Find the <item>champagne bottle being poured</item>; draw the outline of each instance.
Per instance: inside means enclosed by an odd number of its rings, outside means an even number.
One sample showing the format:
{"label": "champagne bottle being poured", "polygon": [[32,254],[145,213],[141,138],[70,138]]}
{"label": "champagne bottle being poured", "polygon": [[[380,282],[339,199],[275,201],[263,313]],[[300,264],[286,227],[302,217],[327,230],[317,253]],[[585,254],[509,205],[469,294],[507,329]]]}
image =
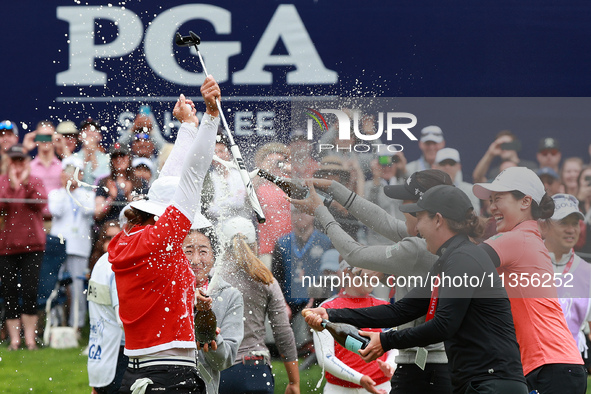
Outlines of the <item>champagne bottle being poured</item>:
{"label": "champagne bottle being poured", "polygon": [[[309,193],[309,189],[302,183],[292,179],[276,176],[263,169],[258,169],[258,175],[263,178],[275,184],[291,198],[300,200],[308,197]],[[316,191],[324,205],[328,207],[333,200],[333,198],[324,192],[317,190]]]}
{"label": "champagne bottle being poured", "polygon": [[[369,338],[362,336],[358,334],[359,329],[352,325],[344,323],[334,323],[322,318],[322,326],[332,335],[336,342],[348,350],[358,353],[360,349],[364,349],[369,344],[370,340]],[[304,311],[303,314],[305,318],[312,311]]]}

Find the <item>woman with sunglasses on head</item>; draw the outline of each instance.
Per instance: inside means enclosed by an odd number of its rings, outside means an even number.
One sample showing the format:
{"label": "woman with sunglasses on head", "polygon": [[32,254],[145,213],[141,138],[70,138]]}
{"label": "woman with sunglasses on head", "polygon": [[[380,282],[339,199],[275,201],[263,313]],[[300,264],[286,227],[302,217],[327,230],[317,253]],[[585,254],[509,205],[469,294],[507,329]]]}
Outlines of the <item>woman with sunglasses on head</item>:
{"label": "woman with sunglasses on head", "polygon": [[537,226],[537,219],[549,219],[554,213],[555,203],[545,192],[543,184],[534,172],[524,167],[512,167],[503,171],[490,183],[481,183],[474,185],[473,190],[477,198],[489,200],[491,214],[495,221],[498,234],[485,241],[481,246],[490,256],[503,280],[510,299],[517,338],[519,343],[523,368],[529,390],[537,390],[541,393],[585,393],[587,380],[581,356],[565,321],[554,284],[555,277],[550,257]]}
{"label": "woman with sunglasses on head", "polygon": [[148,193],[148,198],[134,201],[130,204],[131,208],[125,212],[128,222],[123,231],[115,236],[108,248],[109,257],[115,276],[120,303],[119,311],[126,335],[125,353],[129,358],[129,365],[123,378],[121,393],[157,393],[164,392],[187,393],[205,393],[205,385],[197,373],[195,358],[196,346],[194,328],[195,277],[190,264],[182,249],[182,245],[198,209],[203,179],[212,161],[216,133],[219,122],[216,101],[221,95],[219,87],[210,75],[202,84],[201,91],[207,108],[198,130],[195,106],[181,95],[174,108],[173,115],[182,122],[175,144],[159,178],[153,183]]}

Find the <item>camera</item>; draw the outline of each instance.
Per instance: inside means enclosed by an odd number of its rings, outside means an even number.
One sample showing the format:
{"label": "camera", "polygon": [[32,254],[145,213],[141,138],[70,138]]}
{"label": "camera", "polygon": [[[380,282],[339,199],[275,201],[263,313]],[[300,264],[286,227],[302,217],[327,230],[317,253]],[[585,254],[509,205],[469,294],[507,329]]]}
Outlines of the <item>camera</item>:
{"label": "camera", "polygon": [[382,166],[389,166],[393,164],[398,163],[400,160],[401,159],[397,156],[384,156],[380,155],[382,156],[378,156],[378,163]]}
{"label": "camera", "polygon": [[512,140],[514,141],[503,143],[499,147],[503,150],[511,150],[519,152],[521,149],[521,143],[518,139]]}
{"label": "camera", "polygon": [[52,136],[50,135],[41,134],[37,134],[34,139],[35,142],[51,142],[52,140]]}

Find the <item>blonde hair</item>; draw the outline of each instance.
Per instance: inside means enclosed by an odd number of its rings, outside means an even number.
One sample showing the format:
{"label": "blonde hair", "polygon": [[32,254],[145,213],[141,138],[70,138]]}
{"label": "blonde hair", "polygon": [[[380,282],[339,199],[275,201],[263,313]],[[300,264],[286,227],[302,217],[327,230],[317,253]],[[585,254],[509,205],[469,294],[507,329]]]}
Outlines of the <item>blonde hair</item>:
{"label": "blonde hair", "polygon": [[260,148],[258,150],[255,154],[254,160],[257,167],[260,167],[268,155],[274,153],[283,154],[287,159],[290,155],[290,150],[285,144],[277,142],[271,142],[264,145]]}
{"label": "blonde hair", "polygon": [[242,234],[237,234],[232,239],[232,244],[228,251],[229,256],[236,262],[237,266],[249,275],[255,281],[268,285],[273,283],[274,278],[271,272],[257,256],[253,250],[256,250],[256,244],[249,245],[247,242],[247,238]]}

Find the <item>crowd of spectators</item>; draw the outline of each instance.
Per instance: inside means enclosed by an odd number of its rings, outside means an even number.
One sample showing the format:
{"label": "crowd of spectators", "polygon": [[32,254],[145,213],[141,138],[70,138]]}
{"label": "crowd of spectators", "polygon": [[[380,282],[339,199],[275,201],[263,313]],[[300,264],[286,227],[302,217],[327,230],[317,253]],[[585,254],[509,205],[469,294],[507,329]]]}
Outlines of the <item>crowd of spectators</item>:
{"label": "crowd of spectators", "polygon": [[[40,121],[31,132],[23,133],[13,121],[0,122],[0,297],[6,310],[6,335],[11,337],[11,348],[18,348],[22,329],[27,347],[35,349],[36,310],[33,301],[45,244],[45,234],[55,235],[66,244],[67,256],[61,275],[70,275],[73,281],[68,290],[70,300],[78,299],[77,322],[70,307],[70,317],[61,324],[79,327],[87,322],[84,287],[93,265],[103,252],[105,225],[118,220],[122,209],[137,196],[146,194],[150,185],[157,177],[171,146],[163,137],[153,115],[147,107],[142,107],[134,121],[109,148],[104,145],[103,136],[107,130],[95,119],[87,118],[77,125],[71,121],[63,121],[56,125],[49,121]],[[324,155],[317,155],[302,130],[293,130],[286,144],[275,141],[260,146],[252,158],[255,166],[276,176],[299,179],[316,178],[336,181],[403,221],[405,216],[398,209],[401,202],[385,196],[384,187],[404,184],[412,173],[428,169],[438,169],[448,174],[455,185],[468,195],[478,215],[490,218],[489,202],[475,197],[470,183],[463,180],[470,173],[474,182],[489,182],[504,169],[513,166],[525,166],[537,172],[549,195],[564,193],[576,196],[584,220],[580,220],[580,237],[573,250],[584,260],[591,263],[591,167],[587,158],[566,157],[557,138],[545,137],[540,140],[535,160],[520,157],[521,141],[509,130],[499,132],[474,169],[462,167],[460,151],[447,146],[442,128],[432,125],[422,129],[419,142],[420,157],[405,157],[404,152],[392,152],[383,144],[379,152],[357,153],[347,149],[353,141],[332,141],[341,148]],[[303,288],[303,277],[331,274],[320,267],[338,267],[340,257],[327,237],[315,227],[313,217],[293,210],[283,191],[270,181],[255,177],[253,182],[267,220],[264,224],[257,224],[257,240],[260,259],[274,274],[291,309],[292,318],[310,302],[311,289]],[[204,183],[201,211],[215,225],[222,225],[227,218],[241,216],[255,222],[238,170],[230,165],[232,158],[223,132],[219,132],[214,161]],[[354,241],[364,245],[386,245],[390,241],[364,225],[334,200],[328,208],[334,219]],[[363,130],[371,132],[373,119],[363,119]],[[495,234],[494,226],[488,226],[486,237]]]}

